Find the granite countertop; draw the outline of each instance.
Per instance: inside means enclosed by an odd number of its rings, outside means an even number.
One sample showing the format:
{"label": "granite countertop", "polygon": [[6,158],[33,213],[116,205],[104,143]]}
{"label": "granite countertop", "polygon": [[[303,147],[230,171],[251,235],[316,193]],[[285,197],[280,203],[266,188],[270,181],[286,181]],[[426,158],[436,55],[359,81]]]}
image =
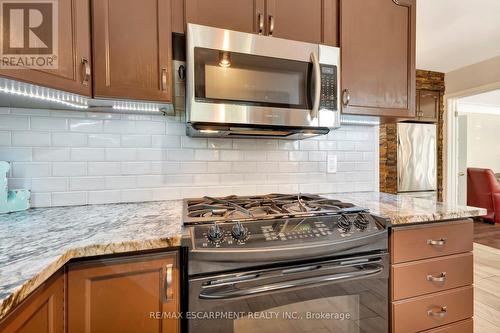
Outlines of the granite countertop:
{"label": "granite countertop", "polygon": [[182,235],[185,231],[182,226],[182,201],[164,201],[157,202],[48,208],[39,208],[17,213],[0,215],[0,319],[11,309],[17,305],[54,273],[71,259],[91,256],[179,246]]}
{"label": "granite countertop", "polygon": [[[0,215],[0,319],[71,259],[100,255],[179,246],[181,238],[186,232],[182,225],[182,200],[157,202],[32,209],[24,212]],[[440,220],[462,218],[487,214],[485,210],[476,208],[460,206],[452,206],[423,199],[399,196],[375,192],[364,192],[360,193],[341,193],[324,195],[370,209],[372,213],[389,218],[391,226],[396,226]]]}

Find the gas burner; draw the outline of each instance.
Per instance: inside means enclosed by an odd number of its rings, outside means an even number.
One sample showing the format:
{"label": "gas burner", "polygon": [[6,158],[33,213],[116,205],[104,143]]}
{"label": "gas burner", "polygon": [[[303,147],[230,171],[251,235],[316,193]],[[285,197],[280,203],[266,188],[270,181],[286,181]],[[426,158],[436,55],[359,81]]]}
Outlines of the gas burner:
{"label": "gas burner", "polygon": [[326,215],[337,214],[345,212],[350,212],[349,209],[361,211],[352,204],[342,202],[338,200],[325,198],[317,195],[305,194],[292,195],[282,194],[267,194],[269,195],[240,197],[235,195],[217,198],[207,196],[199,199],[185,199],[185,224],[200,223],[205,223],[213,221],[225,221],[242,220],[242,221],[290,217]]}
{"label": "gas burner", "polygon": [[368,219],[367,218],[364,214],[358,214],[355,220],[354,221],[354,226],[359,229],[362,230],[366,229],[369,223]]}
{"label": "gas burner", "polygon": [[352,223],[345,215],[341,215],[337,223],[338,227],[343,231],[345,232],[349,232],[351,228],[352,224]]}

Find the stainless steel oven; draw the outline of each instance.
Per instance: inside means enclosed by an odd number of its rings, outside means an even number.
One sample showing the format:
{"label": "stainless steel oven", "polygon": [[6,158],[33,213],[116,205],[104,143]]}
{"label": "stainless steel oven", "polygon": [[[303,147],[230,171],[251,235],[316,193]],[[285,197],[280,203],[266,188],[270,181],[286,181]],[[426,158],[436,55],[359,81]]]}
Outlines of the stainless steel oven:
{"label": "stainless steel oven", "polygon": [[292,332],[323,333],[331,332],[340,333],[388,333],[388,275],[389,261],[387,253],[374,253],[335,259],[312,261],[305,263],[190,278],[189,289],[189,309],[188,318],[189,332],[248,333],[252,332],[265,333]]}
{"label": "stainless steel oven", "polygon": [[187,25],[187,86],[186,99],[188,134],[194,136],[269,136],[293,139],[328,133],[329,129],[338,127],[340,122],[339,109],[339,99],[340,57],[339,48],[233,31],[191,24]]}

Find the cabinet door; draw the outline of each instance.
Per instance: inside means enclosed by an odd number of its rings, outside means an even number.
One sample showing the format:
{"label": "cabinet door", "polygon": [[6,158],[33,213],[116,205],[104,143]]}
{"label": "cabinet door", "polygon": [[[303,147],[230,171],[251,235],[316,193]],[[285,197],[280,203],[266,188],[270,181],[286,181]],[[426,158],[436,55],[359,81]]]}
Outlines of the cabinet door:
{"label": "cabinet door", "polygon": [[0,323],[0,332],[5,333],[64,333],[64,299],[65,279],[63,271],[59,271],[40,287]]}
{"label": "cabinet door", "polygon": [[342,61],[342,68],[341,77],[343,93],[343,113],[395,117],[415,117],[415,0],[341,0],[340,7],[341,17],[340,40]]}
{"label": "cabinet door", "polygon": [[[174,318],[166,318],[170,314],[176,314],[179,310],[179,284],[178,261],[176,252],[94,261],[70,265],[68,271],[68,332],[74,333],[95,332],[120,333],[145,332],[174,333],[179,331],[179,321]],[[162,313],[164,318],[154,317],[154,313]]]}
{"label": "cabinet door", "polygon": [[438,118],[440,99],[440,93],[436,91],[422,90],[418,90],[418,103],[417,116],[422,120],[436,122]]}
{"label": "cabinet door", "polygon": [[[250,33],[264,33],[264,0],[185,0],[186,22],[191,23]],[[262,20],[262,25],[259,24],[259,20]]]}
{"label": "cabinet door", "polygon": [[323,20],[322,19],[322,6],[323,0],[310,0],[306,1],[300,0],[267,0],[267,34],[281,38],[296,40],[314,43],[322,43]]}
{"label": "cabinet door", "polygon": [[89,0],[58,0],[58,69],[49,70],[35,69],[0,69],[0,75],[2,76],[34,84],[79,94],[87,96],[91,96],[91,76],[84,73],[86,69],[90,70],[90,27]]}
{"label": "cabinet door", "polygon": [[95,97],[118,98],[171,102],[172,91],[171,82],[171,0],[92,0],[94,80],[94,93]]}

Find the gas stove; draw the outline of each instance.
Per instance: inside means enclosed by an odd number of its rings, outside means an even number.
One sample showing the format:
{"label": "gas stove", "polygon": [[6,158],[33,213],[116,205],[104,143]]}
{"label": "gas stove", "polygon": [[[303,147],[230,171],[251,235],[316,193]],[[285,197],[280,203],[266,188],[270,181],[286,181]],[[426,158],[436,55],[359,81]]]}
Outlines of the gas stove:
{"label": "gas stove", "polygon": [[259,196],[249,196],[207,197],[195,199],[185,199],[184,204],[184,223],[190,231],[189,245],[191,256],[198,261],[235,263],[252,262],[273,262],[301,258],[312,258],[326,255],[347,253],[353,251],[368,251],[379,248],[383,250],[387,248],[387,233],[385,229],[385,220],[354,204],[310,194],[270,194]]}

